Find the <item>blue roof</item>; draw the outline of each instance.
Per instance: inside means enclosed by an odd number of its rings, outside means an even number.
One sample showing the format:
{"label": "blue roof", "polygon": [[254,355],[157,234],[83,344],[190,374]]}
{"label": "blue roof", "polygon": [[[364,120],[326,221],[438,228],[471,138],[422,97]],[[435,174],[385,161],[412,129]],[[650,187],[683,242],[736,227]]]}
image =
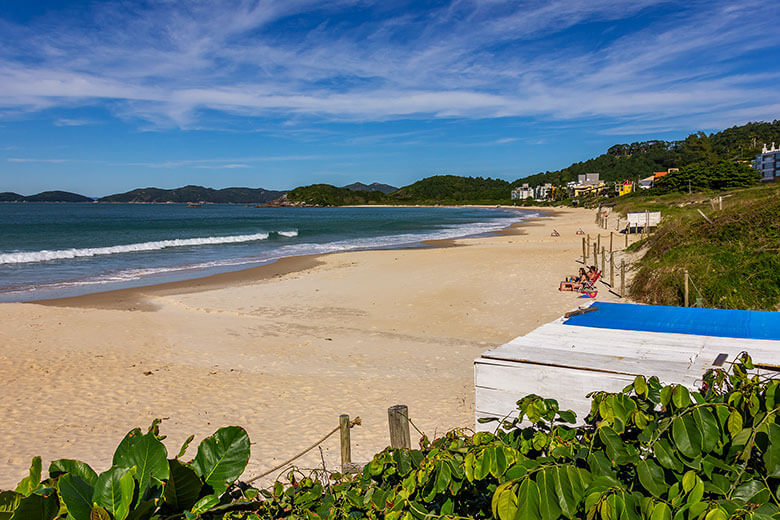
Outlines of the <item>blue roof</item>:
{"label": "blue roof", "polygon": [[593,304],[598,310],[574,316],[566,320],[563,324],[599,328],[685,334],[737,338],[771,340],[780,340],[780,312],[696,308],[692,307],[674,307],[630,304],[598,302]]}

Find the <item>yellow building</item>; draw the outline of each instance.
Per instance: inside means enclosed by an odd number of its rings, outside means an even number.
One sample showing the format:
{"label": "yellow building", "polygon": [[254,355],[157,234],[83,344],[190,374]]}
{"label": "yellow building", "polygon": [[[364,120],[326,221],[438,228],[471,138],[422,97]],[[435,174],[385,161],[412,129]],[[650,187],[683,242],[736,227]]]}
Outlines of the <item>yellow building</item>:
{"label": "yellow building", "polygon": [[619,197],[620,196],[626,195],[632,192],[633,188],[633,182],[627,180],[615,187]]}

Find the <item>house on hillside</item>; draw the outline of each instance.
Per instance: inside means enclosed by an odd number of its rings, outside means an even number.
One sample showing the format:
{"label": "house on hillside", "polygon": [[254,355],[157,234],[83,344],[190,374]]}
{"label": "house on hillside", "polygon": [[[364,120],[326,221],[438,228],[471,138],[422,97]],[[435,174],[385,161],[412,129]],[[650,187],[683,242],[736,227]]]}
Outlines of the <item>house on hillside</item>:
{"label": "house on hillside", "polygon": [[655,180],[655,176],[650,176],[639,180],[639,189],[650,189],[654,184]]}
{"label": "house on hillside", "polygon": [[774,181],[780,179],[780,148],[776,148],[774,141],[769,149],[765,143],[761,154],[757,155],[754,161],[754,166],[762,175],[761,181],[764,182]]}
{"label": "house on hillside", "polygon": [[607,186],[600,178],[600,173],[587,173],[578,175],[578,181],[575,183],[570,183],[568,184],[570,196],[574,198],[594,193],[598,194]]}
{"label": "house on hillside", "polygon": [[523,200],[530,199],[534,197],[534,192],[533,188],[530,188],[528,183],[524,183],[524,184],[520,186],[513,189],[511,193],[511,200]]}
{"label": "house on hillside", "polygon": [[634,184],[631,180],[626,180],[621,183],[615,184],[615,190],[618,196],[626,195],[632,192],[634,188]]}

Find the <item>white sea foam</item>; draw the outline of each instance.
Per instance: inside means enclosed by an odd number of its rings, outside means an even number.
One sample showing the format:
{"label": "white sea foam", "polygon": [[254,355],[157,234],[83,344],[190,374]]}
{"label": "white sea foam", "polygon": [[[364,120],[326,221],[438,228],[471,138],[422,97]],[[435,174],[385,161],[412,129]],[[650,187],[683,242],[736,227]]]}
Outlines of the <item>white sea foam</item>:
{"label": "white sea foam", "polygon": [[[29,252],[22,252],[0,253],[0,264],[15,264],[41,262],[94,256],[158,250],[177,247],[241,243],[269,239],[269,233],[254,233],[256,234],[164,240],[113,246],[90,248],[77,248],[57,250],[44,250]],[[297,237],[298,231],[279,231],[279,235],[287,237]]]}

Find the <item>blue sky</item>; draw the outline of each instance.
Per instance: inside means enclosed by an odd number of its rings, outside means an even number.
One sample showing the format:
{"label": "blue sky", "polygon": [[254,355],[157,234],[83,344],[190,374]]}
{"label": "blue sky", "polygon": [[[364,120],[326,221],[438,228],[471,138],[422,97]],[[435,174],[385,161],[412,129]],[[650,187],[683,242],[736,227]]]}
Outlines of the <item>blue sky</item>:
{"label": "blue sky", "polygon": [[613,144],[654,138],[677,139],[697,130],[712,131],[749,121],[780,119],[780,10],[766,1],[549,0],[545,1],[459,0],[448,1],[286,0],[188,1],[184,0],[106,1],[3,0],[0,10],[0,190],[29,194],[48,189],[62,189],[97,196],[145,186],[174,187],[192,183],[213,187],[244,186],[284,189],[319,181],[339,185],[377,181],[400,186],[433,174],[483,175],[511,180],[599,155]]}

